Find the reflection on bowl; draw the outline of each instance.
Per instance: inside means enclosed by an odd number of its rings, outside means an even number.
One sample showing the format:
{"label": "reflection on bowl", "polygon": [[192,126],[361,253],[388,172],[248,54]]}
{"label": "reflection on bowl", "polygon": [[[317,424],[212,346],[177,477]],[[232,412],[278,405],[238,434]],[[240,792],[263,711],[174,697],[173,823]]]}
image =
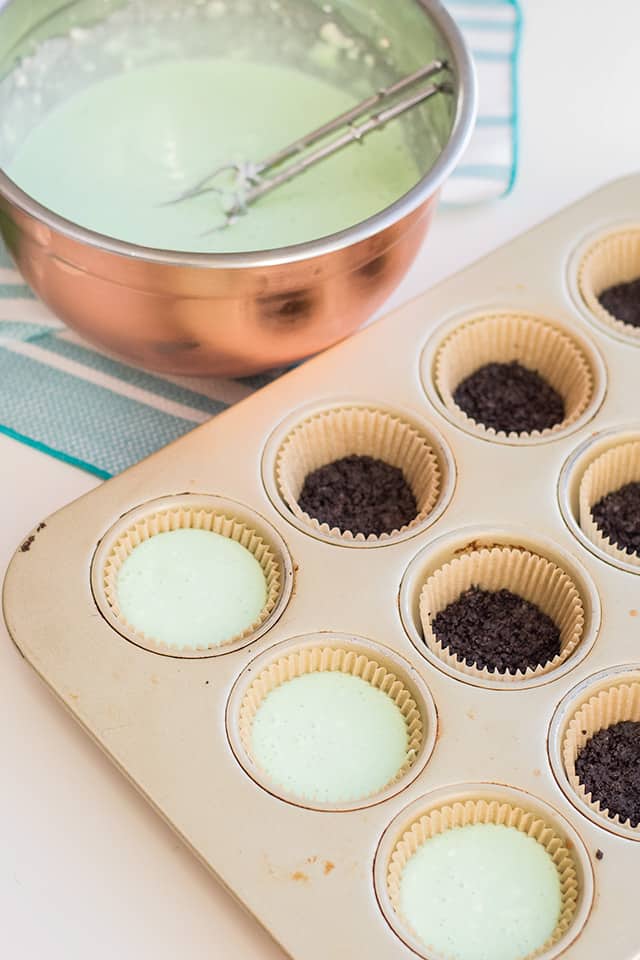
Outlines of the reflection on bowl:
{"label": "reflection on bowl", "polygon": [[[421,245],[435,207],[438,190],[461,155],[470,134],[475,108],[475,87],[472,66],[458,30],[436,0],[378,0],[366,3],[341,0],[329,8],[316,0],[289,0],[267,5],[251,0],[235,4],[149,3],[144,0],[70,3],[48,0],[36,6],[21,0],[10,0],[0,13],[0,227],[6,244],[27,281],[50,308],[86,338],[130,362],[154,370],[178,374],[241,375],[290,363],[330,345],[354,331],[387,297],[403,277]],[[360,98],[438,57],[449,62],[455,95],[436,98],[408,115],[403,138],[421,179],[403,196],[360,223],[319,238],[269,250],[236,253],[172,252],[116,239],[65,219],[20,189],[7,173],[16,148],[52,110],[89,85],[128,69],[175,57],[215,56],[227,51],[215,49],[231,35],[238,44],[238,57],[249,62],[277,57],[294,68],[307,65],[309,23],[315,31],[327,20],[350,42],[336,45],[329,60],[315,61],[312,70]],[[116,22],[124,38],[143,30],[144,42],[134,44],[137,59],[130,63],[130,50],[104,43],[104,25]],[[37,69],[45,95],[34,99],[27,72]],[[67,56],[64,49],[80,35],[82,55]],[[353,63],[354,43],[366,59],[368,72]]]}

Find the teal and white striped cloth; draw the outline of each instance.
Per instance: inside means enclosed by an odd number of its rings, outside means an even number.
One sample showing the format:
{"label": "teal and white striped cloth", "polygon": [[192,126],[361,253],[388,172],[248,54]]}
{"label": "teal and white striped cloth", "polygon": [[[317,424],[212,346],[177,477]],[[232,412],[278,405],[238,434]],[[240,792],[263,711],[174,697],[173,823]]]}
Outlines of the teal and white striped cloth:
{"label": "teal and white striped cloth", "polygon": [[[276,373],[239,380],[173,378],[145,373],[116,361],[91,347],[66,328],[35,298],[16,272],[0,242],[0,432],[107,479],[248,395],[275,377]],[[446,188],[445,201],[455,204],[467,204],[505,196],[514,184],[517,168],[517,98],[516,73],[520,31],[520,11],[516,0],[449,0],[448,5],[466,34],[477,62],[480,88],[480,113],[478,126],[468,152]]]}
{"label": "teal and white striped cloth", "polygon": [[522,28],[522,18],[519,0],[446,0],[445,4],[464,33],[476,63],[479,87],[479,112],[475,132],[467,152],[443,191],[444,203],[459,205],[494,199],[508,194],[514,186],[518,162],[518,61]]}

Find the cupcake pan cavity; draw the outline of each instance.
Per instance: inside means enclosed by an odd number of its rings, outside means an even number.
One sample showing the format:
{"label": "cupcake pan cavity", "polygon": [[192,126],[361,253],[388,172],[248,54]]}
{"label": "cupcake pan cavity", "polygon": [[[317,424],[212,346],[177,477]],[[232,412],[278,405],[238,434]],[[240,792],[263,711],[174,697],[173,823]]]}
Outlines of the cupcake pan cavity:
{"label": "cupcake pan cavity", "polygon": [[592,434],[572,451],[562,467],[558,489],[560,509],[567,525],[577,539],[589,550],[599,558],[627,572],[640,574],[640,556],[636,552],[620,548],[597,526],[590,508],[603,497],[629,483],[640,481],[640,423],[627,424],[621,423],[617,426]]}
{"label": "cupcake pan cavity", "polygon": [[576,771],[576,760],[585,745],[595,733],[623,721],[640,722],[640,664],[620,665],[590,677],[567,694],[556,710],[549,733],[549,751],[554,772],[561,787],[569,799],[583,813],[604,828],[621,837],[638,841],[640,837],[640,825],[633,826],[629,820],[610,810],[587,791]]}
{"label": "cupcake pan cavity", "polygon": [[[513,678],[526,680],[550,672],[572,655],[582,639],[584,627],[584,609],[578,589],[567,573],[551,561],[537,553],[510,546],[474,549],[457,557],[438,569],[425,583],[420,594],[420,615],[425,643],[435,655],[463,673],[473,673],[486,679],[498,676],[506,682]],[[535,605],[553,621],[560,633],[560,651],[553,659],[524,671],[504,672],[471,666],[443,646],[433,628],[434,618],[473,586],[490,592],[506,590]]]}
{"label": "cupcake pan cavity", "polygon": [[[123,516],[102,538],[94,556],[91,571],[91,583],[97,606],[104,617],[124,638],[150,651],[180,657],[210,656],[243,646],[260,636],[272,626],[286,605],[292,586],[293,573],[290,557],[284,539],[260,517],[239,503],[211,496],[184,495],[142,504]],[[198,530],[212,532],[234,541],[246,549],[260,565],[266,585],[266,600],[258,616],[241,631],[216,645],[199,644],[192,648],[171,646],[144,632],[128,621],[122,612],[118,594],[118,577],[124,563],[139,546],[157,535],[179,530]]]}
{"label": "cupcake pan cavity", "polygon": [[[514,310],[488,310],[483,313],[459,316],[445,323],[433,333],[421,358],[422,377],[427,392],[440,412],[459,428],[485,439],[513,445],[541,443],[576,430],[595,415],[602,401],[606,378],[601,356],[589,338],[570,326],[550,317]],[[461,383],[488,364],[510,364],[515,362],[540,376],[563,400],[565,417],[554,426],[525,432],[505,431],[475,420],[458,404],[455,394]]]}
{"label": "cupcake pan cavity", "polygon": [[625,340],[631,344],[640,346],[640,327],[621,320],[601,303],[600,296],[607,289],[640,279],[640,222],[617,224],[592,235],[577,250],[571,263],[569,281],[575,298],[582,311],[594,322],[609,334]]}
{"label": "cupcake pan cavity", "polygon": [[[365,955],[375,960],[428,956],[398,921],[387,882],[390,858],[410,826],[437,809],[449,816],[512,817],[568,852],[577,893],[557,935],[539,956],[598,960],[615,930],[615,960],[634,960],[638,944],[626,896],[637,876],[637,829],[617,821],[580,794],[571,773],[577,728],[568,728],[587,697],[589,725],[637,706],[636,695],[617,693],[640,668],[617,666],[636,662],[640,631],[638,565],[613,553],[581,526],[580,482],[593,461],[626,443],[640,441],[640,423],[629,423],[638,389],[631,339],[595,319],[577,294],[576,250],[631,215],[640,219],[640,177],[618,182],[577,204],[329,352],[291,372],[261,392],[59,512],[24,538],[6,576],[3,605],[8,628],[20,651],[94,739],[187,843],[296,960]],[[384,785],[347,800],[321,801],[289,792],[269,779],[253,754],[252,723],[270,689],[308,671],[359,675],[386,690],[407,713],[411,754]],[[175,526],[218,531],[252,550],[266,577],[268,600],[257,621],[219,647],[191,651],[163,646],[125,623],[118,606],[117,569],[137,542]],[[424,637],[431,610],[467,585],[504,586],[537,602],[561,627],[562,654],[539,669],[501,677],[455,662]],[[537,436],[499,436],[461,419],[446,397],[462,354],[478,357],[483,343],[512,343],[515,323],[519,348],[545,353],[568,406],[567,423]],[[323,527],[296,507],[305,471],[351,453],[377,457],[402,468],[419,504],[417,517],[405,527],[374,538]],[[487,322],[493,340],[475,334]]]}
{"label": "cupcake pan cavity", "polygon": [[546,960],[559,956],[578,936],[591,907],[593,895],[593,875],[588,855],[579,836],[567,821],[537,798],[509,787],[482,783],[466,783],[439,790],[420,798],[399,814],[388,828],[377,851],[375,869],[376,892],[387,921],[400,938],[416,953],[428,960],[449,960],[419,939],[402,913],[400,893],[403,872],[412,858],[428,840],[452,830],[478,824],[493,824],[515,829],[538,842],[547,853],[557,870],[560,889],[560,911],[557,924],[550,937],[536,950],[521,958],[525,960],[542,957]]}
{"label": "cupcake pan cavity", "polygon": [[[446,508],[455,484],[455,466],[450,450],[431,424],[423,421],[412,412],[361,401],[338,400],[334,403],[297,412],[278,427],[267,444],[263,464],[263,472],[266,488],[276,507],[300,529],[317,538],[347,546],[381,546],[409,538],[433,524]],[[306,513],[298,504],[298,497],[307,476],[319,467],[352,455],[373,457],[400,469],[415,497],[418,510],[415,519],[403,527],[375,536],[329,526]]]}
{"label": "cupcake pan cavity", "polygon": [[[589,653],[596,639],[600,625],[601,611],[600,599],[594,581],[584,567],[554,542],[535,537],[524,527],[503,528],[469,527],[445,535],[433,541],[414,557],[405,571],[400,588],[400,613],[406,632],[419,653],[448,675],[475,685],[492,689],[515,690],[544,684],[568,672]],[[470,666],[439,643],[431,625],[433,618],[473,585],[489,591],[506,589],[535,604],[555,622],[560,631],[561,652],[551,661],[534,669],[514,673],[491,671]]]}
{"label": "cupcake pan cavity", "polygon": [[579,495],[580,504],[579,515],[581,528],[594,544],[615,559],[632,564],[640,569],[640,544],[636,550],[634,545],[626,547],[600,525],[594,517],[593,511],[601,499],[632,483],[640,483],[640,440],[619,444],[599,456],[589,465],[580,482]]}
{"label": "cupcake pan cavity", "polygon": [[[263,653],[247,667],[235,686],[227,710],[227,729],[232,749],[249,776],[269,791],[292,803],[319,810],[352,810],[378,803],[399,792],[418,775],[428,761],[435,744],[437,733],[437,713],[428,687],[409,665],[389,649],[361,638],[344,635],[317,634],[290,640]],[[405,719],[407,736],[407,757],[393,777],[376,792],[342,802],[316,802],[313,797],[287,793],[262,770],[254,755],[252,745],[252,726],[257,713],[269,694],[291,680],[315,673],[338,673],[358,678],[387,695]],[[345,742],[350,736],[347,728],[344,732]]]}

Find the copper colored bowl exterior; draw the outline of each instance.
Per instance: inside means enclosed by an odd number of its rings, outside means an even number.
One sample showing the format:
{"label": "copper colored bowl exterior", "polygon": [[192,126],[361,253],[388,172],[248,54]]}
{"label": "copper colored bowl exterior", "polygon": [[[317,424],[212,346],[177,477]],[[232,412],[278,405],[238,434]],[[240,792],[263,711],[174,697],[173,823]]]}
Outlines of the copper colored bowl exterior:
{"label": "copper colored bowl exterior", "polygon": [[458,30],[437,0],[420,0],[449,43],[456,82],[456,114],[451,138],[431,171],[401,200],[360,224],[326,238],[278,250],[243,254],[182,254],[144,248],[107,238],[68,222],[35,202],[0,170],[0,231],[25,280],[58,317],[93,343],[140,367],[169,374],[238,376],[288,364],[320,350],[351,334],[373,313],[403,278],[419,249],[434,212],[439,187],[458,160],[469,138],[475,113],[475,81],[471,62]]}
{"label": "copper colored bowl exterior", "polygon": [[402,279],[420,246],[436,204],[433,197],[404,218],[364,240],[338,250],[296,262],[241,268],[205,268],[141,260],[87,245],[47,227],[19,209],[4,203],[5,234],[18,267],[28,282],[53,312],[88,340],[141,367],[173,374],[239,376],[293,362],[335,343],[357,329]]}

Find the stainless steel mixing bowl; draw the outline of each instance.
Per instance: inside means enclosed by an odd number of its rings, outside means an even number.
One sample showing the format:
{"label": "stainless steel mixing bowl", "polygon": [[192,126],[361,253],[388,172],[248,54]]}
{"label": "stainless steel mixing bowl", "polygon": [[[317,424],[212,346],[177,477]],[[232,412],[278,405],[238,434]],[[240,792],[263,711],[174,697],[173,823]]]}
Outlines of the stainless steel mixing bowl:
{"label": "stainless steel mixing bowl", "polygon": [[[140,367],[175,374],[206,375],[244,375],[293,362],[344,338],[364,322],[400,282],[420,247],[435,208],[439,188],[455,166],[468,142],[475,114],[476,92],[472,63],[458,29],[438,0],[334,0],[332,8],[358,31],[389,51],[386,68],[392,77],[407,73],[436,56],[447,58],[454,77],[455,95],[441,98],[435,117],[431,103],[414,117],[414,154],[421,149],[421,138],[439,137],[435,159],[427,158],[423,176],[410,192],[375,216],[331,236],[275,250],[234,254],[191,254],[152,249],[109,238],[68,221],[27,196],[0,168],[0,231],[22,275],[52,311],[89,340]],[[91,24],[122,4],[124,0],[37,0],[6,0],[0,11],[0,83],[40,44]],[[305,0],[306,5],[322,7],[316,0]]]}

